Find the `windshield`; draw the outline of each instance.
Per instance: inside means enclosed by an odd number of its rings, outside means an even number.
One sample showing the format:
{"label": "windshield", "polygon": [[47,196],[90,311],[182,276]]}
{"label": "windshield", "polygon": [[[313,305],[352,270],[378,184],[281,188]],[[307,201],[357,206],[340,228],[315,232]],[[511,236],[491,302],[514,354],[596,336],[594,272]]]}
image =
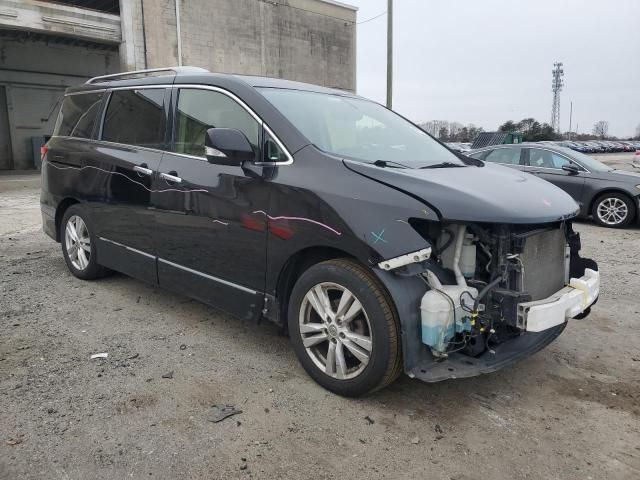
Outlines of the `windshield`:
{"label": "windshield", "polygon": [[371,101],[347,96],[286,89],[260,88],[261,93],[312,143],[321,150],[339,156],[369,163],[380,161],[389,162],[387,166],[395,166],[417,168],[435,165],[456,166],[466,166],[459,158],[420,129],[393,112]]}
{"label": "windshield", "polygon": [[593,172],[605,172],[613,170],[613,169],[600,162],[589,156],[579,152],[573,150],[562,148],[569,157],[574,159],[580,163],[590,171]]}

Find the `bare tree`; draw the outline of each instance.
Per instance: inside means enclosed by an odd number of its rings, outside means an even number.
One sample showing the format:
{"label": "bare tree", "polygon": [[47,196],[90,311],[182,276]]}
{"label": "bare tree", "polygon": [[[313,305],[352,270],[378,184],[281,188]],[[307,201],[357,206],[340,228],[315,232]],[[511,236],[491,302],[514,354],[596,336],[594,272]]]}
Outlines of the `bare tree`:
{"label": "bare tree", "polygon": [[636,138],[639,139],[640,139],[640,124],[638,124],[636,128]]}
{"label": "bare tree", "polygon": [[438,139],[439,139],[444,142],[449,140],[449,132],[447,128],[443,126],[439,128],[438,135]]}
{"label": "bare tree", "polygon": [[435,136],[437,131],[436,128],[436,122],[434,121],[429,121],[420,125],[421,128],[425,131],[433,136]]}
{"label": "bare tree", "polygon": [[608,129],[609,125],[607,121],[602,120],[597,122],[594,126],[592,131],[594,135],[596,135],[602,138],[606,137],[608,133]]}
{"label": "bare tree", "polygon": [[455,137],[459,134],[463,127],[464,126],[460,123],[454,121],[449,124],[449,133],[450,137]]}
{"label": "bare tree", "polygon": [[449,122],[440,120],[432,120],[419,125],[420,127],[428,133],[437,138],[444,138],[448,136]]}

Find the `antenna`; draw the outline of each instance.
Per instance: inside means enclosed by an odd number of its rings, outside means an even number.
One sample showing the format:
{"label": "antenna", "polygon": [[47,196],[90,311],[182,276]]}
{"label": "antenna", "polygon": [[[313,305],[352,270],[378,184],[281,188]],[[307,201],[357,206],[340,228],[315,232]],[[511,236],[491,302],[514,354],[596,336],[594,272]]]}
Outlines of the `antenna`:
{"label": "antenna", "polygon": [[552,112],[551,125],[554,131],[560,134],[560,93],[564,85],[563,77],[564,77],[563,62],[556,62],[552,71],[552,85],[553,99]]}

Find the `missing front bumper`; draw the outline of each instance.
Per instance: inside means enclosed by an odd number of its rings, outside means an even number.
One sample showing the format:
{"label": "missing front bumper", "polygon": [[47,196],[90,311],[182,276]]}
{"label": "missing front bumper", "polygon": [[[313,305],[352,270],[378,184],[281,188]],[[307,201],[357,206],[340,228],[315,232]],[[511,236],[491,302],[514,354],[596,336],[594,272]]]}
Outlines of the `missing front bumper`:
{"label": "missing front bumper", "polygon": [[518,304],[518,327],[528,332],[541,332],[564,323],[568,320],[577,316],[584,312],[598,299],[600,283],[599,272],[586,268],[583,275],[580,279],[572,278],[569,285],[545,299]]}

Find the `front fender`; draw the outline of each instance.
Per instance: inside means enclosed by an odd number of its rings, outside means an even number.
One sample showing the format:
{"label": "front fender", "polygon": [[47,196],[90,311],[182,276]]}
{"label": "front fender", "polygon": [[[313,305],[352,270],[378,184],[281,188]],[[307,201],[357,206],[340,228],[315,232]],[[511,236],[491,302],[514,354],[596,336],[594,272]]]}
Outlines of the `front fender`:
{"label": "front fender", "polygon": [[272,187],[269,205],[261,214],[268,223],[268,266],[266,290],[273,291],[282,268],[294,254],[308,248],[324,247],[342,251],[373,268],[383,260],[425,249],[432,245],[409,224],[409,218],[420,218],[438,222],[437,214],[423,203],[393,188],[374,181],[347,169],[340,159],[332,157],[310,146],[298,152],[292,165],[278,168],[271,178]]}

